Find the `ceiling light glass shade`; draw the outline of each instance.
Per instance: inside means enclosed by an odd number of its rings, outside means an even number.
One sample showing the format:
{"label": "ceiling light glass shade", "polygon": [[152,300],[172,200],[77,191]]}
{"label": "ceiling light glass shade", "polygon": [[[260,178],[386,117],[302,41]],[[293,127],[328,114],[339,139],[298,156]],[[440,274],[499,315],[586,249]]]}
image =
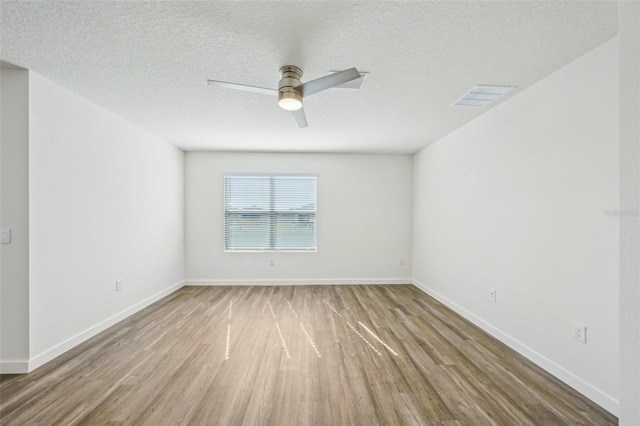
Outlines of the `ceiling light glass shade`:
{"label": "ceiling light glass shade", "polygon": [[278,105],[282,108],[286,110],[291,111],[299,110],[302,106],[302,96],[298,93],[294,91],[289,92],[280,92],[278,98]]}

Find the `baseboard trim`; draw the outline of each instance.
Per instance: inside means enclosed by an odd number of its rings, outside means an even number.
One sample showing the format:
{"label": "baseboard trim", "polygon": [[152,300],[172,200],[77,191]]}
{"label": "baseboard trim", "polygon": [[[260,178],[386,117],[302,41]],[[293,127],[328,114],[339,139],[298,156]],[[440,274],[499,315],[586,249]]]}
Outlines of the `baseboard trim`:
{"label": "baseboard trim", "polygon": [[375,285],[388,284],[412,284],[412,278],[390,278],[380,279],[375,279],[267,279],[253,280],[231,279],[189,279],[185,281],[185,286],[279,286],[302,285],[358,285],[371,284]]}
{"label": "baseboard trim", "polygon": [[588,398],[614,415],[619,416],[619,402],[613,398],[547,358],[514,338],[498,329],[469,311],[430,288],[417,280],[413,280],[413,285],[457,313],[514,350]]}
{"label": "baseboard trim", "polygon": [[65,352],[130,316],[172,293],[184,286],[185,281],[181,281],[157,293],[110,317],[82,332],[30,359],[28,363],[27,372],[30,372],[59,356]]}
{"label": "baseboard trim", "polygon": [[29,361],[24,360],[20,361],[0,361],[0,374],[21,374],[28,373]]}

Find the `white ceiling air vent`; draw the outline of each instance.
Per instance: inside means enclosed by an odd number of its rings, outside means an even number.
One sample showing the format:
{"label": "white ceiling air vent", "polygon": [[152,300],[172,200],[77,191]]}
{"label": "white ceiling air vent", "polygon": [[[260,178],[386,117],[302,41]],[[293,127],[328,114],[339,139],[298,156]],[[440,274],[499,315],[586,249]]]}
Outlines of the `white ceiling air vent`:
{"label": "white ceiling air vent", "polygon": [[502,86],[476,86],[452,104],[455,106],[462,106],[483,107],[491,103],[502,96],[513,90],[516,87]]}

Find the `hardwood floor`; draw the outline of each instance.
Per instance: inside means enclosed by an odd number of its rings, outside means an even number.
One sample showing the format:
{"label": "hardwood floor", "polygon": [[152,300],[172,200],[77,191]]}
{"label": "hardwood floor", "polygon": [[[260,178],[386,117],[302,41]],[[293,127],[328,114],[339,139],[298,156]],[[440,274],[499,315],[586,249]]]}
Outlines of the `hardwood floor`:
{"label": "hardwood floor", "polygon": [[185,287],[29,374],[3,376],[0,385],[0,425],[68,424],[311,425],[562,425],[566,424],[601,425],[618,424],[616,418],[414,287],[393,285],[385,286],[193,287]]}

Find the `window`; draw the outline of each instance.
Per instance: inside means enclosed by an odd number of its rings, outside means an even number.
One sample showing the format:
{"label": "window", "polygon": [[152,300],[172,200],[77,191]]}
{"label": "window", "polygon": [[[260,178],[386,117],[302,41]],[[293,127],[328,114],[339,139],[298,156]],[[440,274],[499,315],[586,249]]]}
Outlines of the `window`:
{"label": "window", "polygon": [[316,251],[316,176],[304,175],[226,175],[224,180],[225,238],[225,250],[230,251],[278,250],[289,251]]}

